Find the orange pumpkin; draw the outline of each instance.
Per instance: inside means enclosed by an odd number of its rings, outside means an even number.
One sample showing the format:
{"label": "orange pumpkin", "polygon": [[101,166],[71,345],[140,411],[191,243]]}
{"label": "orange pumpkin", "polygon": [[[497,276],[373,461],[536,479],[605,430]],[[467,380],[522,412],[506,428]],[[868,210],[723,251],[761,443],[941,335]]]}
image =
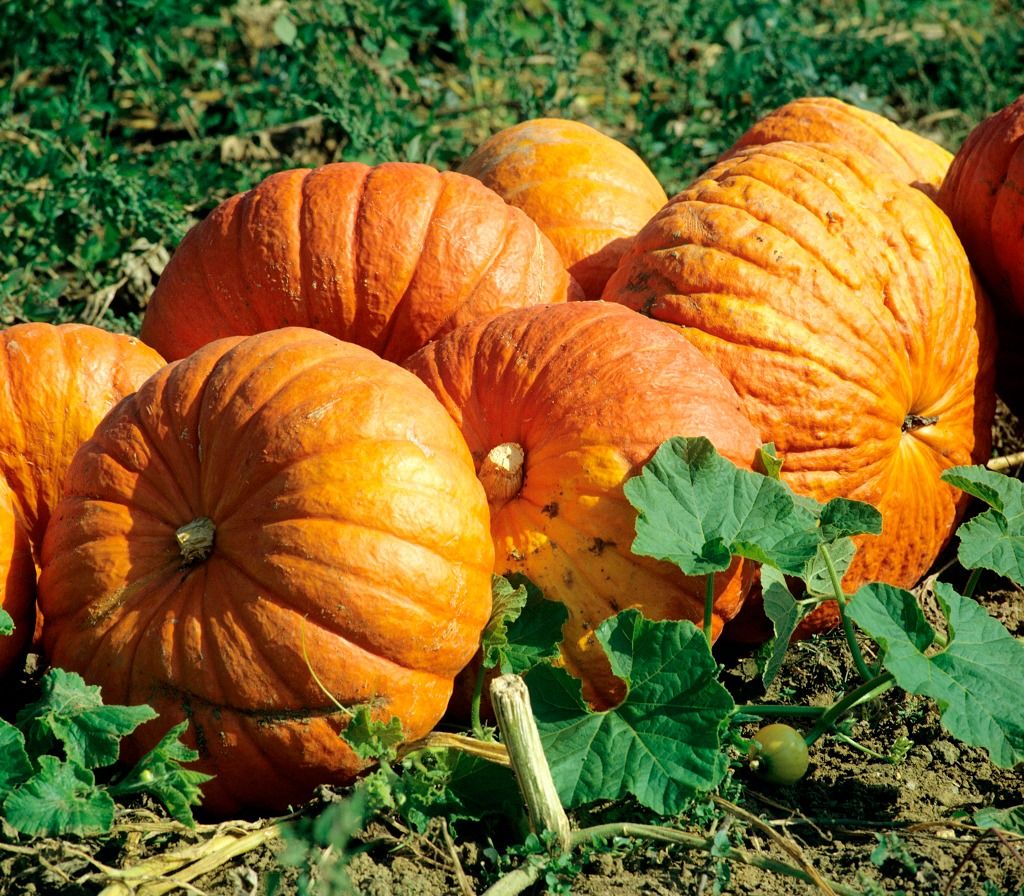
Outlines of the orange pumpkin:
{"label": "orange pumpkin", "polygon": [[524,122],[502,130],[488,139],[458,169],[477,178],[510,203],[524,210],[553,242],[573,277],[578,281],[588,299],[596,299],[631,239],[668,199],[662,187],[639,156],[623,144],[585,124],[569,120],[543,118]]}
{"label": "orange pumpkin", "polygon": [[778,141],[837,143],[843,144],[879,165],[891,176],[915,187],[934,198],[953,158],[950,152],[935,142],[903,128],[883,116],[846,103],[834,97],[806,97],[791,101],[762,118],[739,138],[727,155],[743,148]]}
{"label": "orange pumpkin", "polygon": [[[784,458],[783,477],[797,491],[823,501],[840,495],[874,504],[883,514],[882,536],[866,536],[843,584],[850,589],[873,579],[909,588],[924,574],[954,530],[964,505],[962,493],[938,479],[943,468],[987,459],[994,406],[993,381],[994,340],[988,305],[974,282],[966,257],[947,218],[921,192],[887,176],[859,152],[844,146],[781,142],[746,149],[714,166],[668,204],[641,233],[606,288],[605,296],[675,326],[731,380],[763,441],[774,441]],[[837,615],[834,606],[823,608],[805,630],[834,626]]]}
{"label": "orange pumpkin", "polygon": [[138,339],[80,324],[26,323],[0,331],[0,418],[6,422],[0,429],[0,474],[13,490],[17,515],[38,553],[50,514],[60,496],[63,478],[74,454],[109,410],[162,366],[165,360]]}
{"label": "orange pumpkin", "polygon": [[0,678],[6,675],[23,656],[31,640],[34,627],[35,603],[35,568],[27,535],[16,518],[13,495],[6,483],[0,478],[0,607],[9,614],[14,624],[14,632],[10,635],[0,635]]}
{"label": "orange pumpkin", "polygon": [[[674,565],[631,554],[637,514],[623,494],[623,482],[635,475],[663,441],[675,435],[705,435],[730,460],[750,468],[759,446],[756,432],[740,411],[738,398],[724,378],[683,339],[663,326],[619,306],[589,301],[519,310],[456,330],[411,356],[406,365],[429,385],[464,433],[489,499],[496,573],[522,572],[570,611],[564,631],[563,653],[567,667],[585,681],[585,694],[600,704],[614,699],[621,690],[592,634],[598,623],[622,609],[638,606],[650,619],[681,618],[697,621],[703,618],[705,579],[685,577]],[[719,575],[714,606],[714,632],[738,610],[751,580],[749,566],[734,564],[730,571]]]}
{"label": "orange pumpkin", "polygon": [[938,203],[948,214],[971,260],[999,307],[1019,317],[1024,315],[1024,172],[1024,94],[1016,101],[995,113],[975,128],[958,151],[937,198]]}
{"label": "orange pumpkin", "polygon": [[164,272],[146,310],[140,336],[169,359],[180,359],[211,340],[290,326],[312,327],[365,347],[390,360],[400,361],[434,337],[478,317],[525,305],[562,301],[577,290],[552,244],[525,215],[470,177],[417,164],[387,163],[372,167],[357,163],[337,163],[314,169],[295,169],[271,175],[254,188],[225,201],[186,235]]}
{"label": "orange pumpkin", "polygon": [[104,420],[70,465],[65,492],[47,530],[38,592],[49,660],[101,686],[108,703],[150,703],[160,715],[133,735],[128,752],[137,757],[176,721],[189,720],[188,740],[202,755],[197,767],[216,776],[204,789],[207,808],[216,814],[278,810],[309,797],[317,784],[349,782],[365,765],[338,736],[348,716],[335,707],[369,704],[376,719],[399,718],[409,739],[423,736],[443,714],[456,673],[471,659],[489,614],[492,559],[486,499],[459,431],[425,386],[407,372],[367,351],[312,329],[288,328],[247,338],[221,339],[157,373]]}

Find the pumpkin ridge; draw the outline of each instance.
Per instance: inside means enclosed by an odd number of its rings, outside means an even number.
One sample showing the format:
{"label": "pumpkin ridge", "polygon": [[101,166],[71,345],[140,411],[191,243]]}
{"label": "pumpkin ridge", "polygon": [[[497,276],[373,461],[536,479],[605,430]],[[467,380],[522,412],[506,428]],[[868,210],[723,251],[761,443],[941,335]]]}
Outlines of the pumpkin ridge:
{"label": "pumpkin ridge", "polygon": [[[863,374],[843,371],[834,346],[823,345],[818,352],[811,353],[812,345],[809,339],[795,339],[783,341],[769,341],[770,337],[765,327],[736,331],[727,326],[727,321],[702,322],[702,329],[698,332],[692,332],[693,328],[689,324],[678,323],[669,316],[659,316],[657,320],[665,320],[683,332],[692,331],[685,336],[692,344],[702,347],[706,341],[717,341],[727,344],[735,343],[734,333],[741,332],[745,341],[744,351],[752,354],[761,353],[772,356],[797,357],[802,359],[835,380],[849,386],[868,399],[871,407],[877,406],[878,389],[871,389],[871,380],[866,370]],[[759,293],[747,293],[746,298],[758,299]],[[768,309],[772,318],[778,316],[774,309]],[[786,321],[801,326],[803,322],[798,320]],[[742,293],[736,288],[733,294],[742,297]],[[887,425],[892,421],[885,420]]]}
{"label": "pumpkin ridge", "polygon": [[[227,512],[217,507],[218,528],[229,527],[232,519],[242,512],[249,503],[259,504],[265,490],[272,489],[280,476],[309,459],[329,455],[330,448],[319,451],[313,451],[306,455],[297,455],[272,466],[265,464],[262,468],[269,471],[265,480],[248,489],[240,497],[239,502]],[[322,519],[339,521],[370,531],[375,531],[394,535],[394,528],[386,529],[375,524],[373,520],[357,520],[350,516],[340,517],[303,510],[302,520]],[[417,540],[411,531],[402,535],[402,540],[427,550],[440,559],[452,562],[458,559],[457,554],[447,558],[441,553],[438,546],[432,547]],[[445,497],[443,493],[430,487],[425,481],[420,489],[412,489],[410,483],[403,483],[402,494],[432,498],[436,496]],[[366,445],[400,445],[402,440],[396,439],[364,439]],[[289,491],[275,492],[276,497],[285,498],[295,492]],[[338,445],[335,450],[342,455],[347,450],[346,446]],[[289,522],[289,518],[273,519],[273,523]],[[392,492],[397,493],[398,489],[392,487]],[[171,529],[178,528],[172,522]]]}
{"label": "pumpkin ridge", "polygon": [[441,187],[434,193],[432,207],[426,216],[423,231],[415,241],[417,248],[416,263],[409,267],[410,274],[401,294],[390,310],[384,329],[378,336],[378,343],[381,347],[380,354],[386,357],[391,349],[395,333],[401,329],[398,325],[400,315],[407,310],[409,305],[415,303],[418,283],[419,263],[427,246],[430,232],[436,227],[435,217],[442,198],[447,190],[448,180],[441,175],[440,179]]}
{"label": "pumpkin ridge", "polygon": [[[239,561],[237,557],[222,552],[218,557],[259,590],[273,596],[274,600],[282,606],[310,621],[323,631],[327,632],[367,657],[385,663],[396,670],[422,675],[432,675],[439,679],[443,677],[432,670],[405,664],[393,656],[381,652],[385,645],[375,645],[370,641],[361,637],[350,627],[337,629],[327,623],[327,617],[309,617],[309,608],[300,606],[290,600],[276,588],[264,583],[256,572]],[[380,591],[378,583],[368,582],[372,587],[367,590]],[[403,603],[400,599],[394,603]]]}
{"label": "pumpkin ridge", "polygon": [[[280,377],[273,390],[263,397],[262,403],[249,409],[248,417],[234,432],[238,436],[232,439],[232,450],[221,464],[204,463],[199,466],[204,475],[199,485],[201,500],[205,506],[210,493],[218,495],[206,514],[221,525],[237,512],[238,506],[248,498],[249,493],[263,487],[261,483],[235,495],[235,504],[223,505],[223,482],[215,480],[224,469],[233,470],[238,468],[237,459],[239,452],[245,451],[249,442],[247,435],[251,427],[258,425],[268,406],[311,369],[319,367],[312,355],[303,359],[304,364],[297,362],[290,364],[288,372]],[[234,354],[231,348],[215,365],[200,387],[197,406],[197,429],[205,429],[202,422],[218,415],[210,405],[215,399],[209,397],[212,387],[223,385],[215,380],[225,365],[225,359]],[[232,387],[229,395],[216,397],[222,414],[232,403],[240,400],[237,387]],[[278,354],[294,352],[295,346],[304,344],[296,342],[289,345],[278,347],[261,358],[262,364],[268,364]],[[212,440],[207,440],[204,453],[208,459],[216,453],[218,428],[214,427]],[[280,471],[278,467],[285,468],[293,462],[293,458],[280,465],[274,465],[267,479],[275,477]],[[316,345],[320,340],[318,331],[309,331],[311,335],[303,343]],[[197,452],[202,443],[197,431]],[[272,465],[266,464],[264,469]]]}
{"label": "pumpkin ridge", "polygon": [[370,306],[364,285],[367,280],[360,260],[363,241],[361,234],[364,230],[369,211],[367,204],[367,198],[374,175],[374,168],[367,168],[363,173],[358,192],[354,202],[354,212],[351,219],[351,229],[347,235],[346,243],[351,261],[349,267],[352,279],[351,283],[354,308],[351,329],[352,333],[363,333],[367,330],[366,319]]}
{"label": "pumpkin ridge", "polygon": [[298,258],[298,295],[304,298],[297,305],[304,310],[304,319],[300,325],[313,328],[315,315],[311,300],[318,294],[313,288],[312,259],[307,248],[308,241],[304,237],[308,224],[310,201],[308,194],[310,177],[314,169],[306,169],[299,186],[299,199],[296,205],[296,216],[294,224],[295,242]]}

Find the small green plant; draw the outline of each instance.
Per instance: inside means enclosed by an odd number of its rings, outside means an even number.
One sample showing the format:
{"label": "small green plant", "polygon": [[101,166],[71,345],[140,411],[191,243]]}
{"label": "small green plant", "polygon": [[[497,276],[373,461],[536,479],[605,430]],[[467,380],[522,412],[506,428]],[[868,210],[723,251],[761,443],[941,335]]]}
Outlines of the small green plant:
{"label": "small green plant", "polygon": [[199,786],[211,776],[184,768],[199,756],[179,741],[188,723],[173,726],[157,745],[125,772],[97,780],[97,772],[113,765],[118,759],[121,739],[141,724],[157,717],[149,706],[104,706],[98,688],[87,685],[79,675],[52,668],[43,676],[41,698],[21,709],[14,724],[0,719],[0,792],[4,821],[25,836],[101,835],[109,832],[114,820],[115,800],[146,792],[162,802],[173,818],[194,827],[192,807],[201,801]]}

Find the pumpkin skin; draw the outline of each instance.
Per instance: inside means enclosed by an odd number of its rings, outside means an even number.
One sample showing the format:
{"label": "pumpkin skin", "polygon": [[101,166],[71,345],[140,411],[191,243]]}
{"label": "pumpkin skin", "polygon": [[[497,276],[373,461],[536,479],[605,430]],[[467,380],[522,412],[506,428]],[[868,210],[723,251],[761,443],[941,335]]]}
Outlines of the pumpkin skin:
{"label": "pumpkin skin", "polygon": [[769,113],[744,133],[725,156],[746,147],[781,141],[813,143],[844,144],[877,164],[889,175],[920,190],[933,199],[953,159],[953,154],[937,143],[901,127],[882,115],[848,104],[834,97],[806,97],[794,100]]}
{"label": "pumpkin skin", "polygon": [[[246,338],[221,339],[159,372],[109,415],[75,457],[45,539],[39,590],[46,651],[51,661],[101,686],[107,702],[153,705],[160,717],[133,734],[127,751],[134,757],[149,749],[172,723],[189,720],[188,740],[202,755],[196,767],[217,776],[203,788],[210,813],[273,812],[310,797],[317,784],[349,782],[365,765],[338,736],[343,717],[334,705],[372,704],[376,719],[399,718],[409,740],[424,735],[444,712],[455,674],[471,659],[489,615],[492,553],[485,497],[464,441],[449,417],[417,378],[368,351],[306,328],[288,328]],[[204,517],[214,525],[212,550],[188,558],[180,547],[201,540]]]}
{"label": "pumpkin skin", "polygon": [[482,181],[511,204],[522,209],[551,240],[588,299],[598,299],[605,284],[631,239],[668,200],[664,190],[641,158],[624,144],[582,123],[568,120],[544,118],[527,121],[502,130],[485,141],[460,167],[460,171]]}
{"label": "pumpkin skin", "polygon": [[14,624],[14,632],[9,636],[0,635],[0,679],[12,670],[24,655],[32,638],[34,628],[35,604],[35,567],[28,538],[23,528],[16,518],[14,495],[4,481],[0,478],[0,607],[9,614]]}
{"label": "pumpkin skin", "polygon": [[[703,619],[705,578],[684,576],[673,564],[631,554],[637,514],[623,494],[624,481],[636,474],[663,441],[675,435],[705,435],[726,456],[749,469],[759,447],[756,432],[740,411],[738,398],[725,379],[688,344],[671,330],[617,305],[586,302],[518,310],[456,330],[423,348],[405,363],[437,396],[463,431],[489,498],[496,573],[521,572],[569,609],[562,650],[567,669],[583,679],[586,698],[600,705],[615,701],[622,691],[592,633],[599,623],[620,610],[636,606],[652,619],[681,618],[699,622]],[[718,577],[713,619],[714,633],[739,609],[752,578],[749,565],[736,563]],[[495,465],[501,454],[513,454],[518,445],[522,464]]]}
{"label": "pumpkin skin", "polygon": [[[784,459],[782,476],[796,491],[822,501],[841,496],[873,503],[883,515],[882,536],[864,536],[843,584],[850,592],[869,580],[910,587],[924,574],[954,530],[965,503],[964,495],[938,478],[948,466],[981,462],[988,457],[994,404],[993,379],[994,337],[990,311],[947,218],[920,192],[890,178],[856,151],[837,145],[781,142],[747,149],[714,166],[668,204],[641,233],[606,288],[604,296],[674,325],[727,375],[763,441],[774,441]],[[801,631],[805,634],[836,625],[835,603],[818,608]]]}
{"label": "pumpkin skin", "polygon": [[157,352],[132,337],[81,324],[25,323],[0,331],[0,418],[6,422],[0,430],[0,473],[13,490],[17,515],[38,554],[50,514],[59,499],[65,472],[79,446],[91,435],[105,413],[165,364]]}
{"label": "pumpkin skin", "polygon": [[530,219],[472,178],[423,165],[397,162],[370,167],[359,163],[336,163],[313,169],[295,169],[271,175],[251,190],[228,199],[188,233],[172,257],[148,305],[140,337],[170,360],[182,358],[213,339],[291,326],[311,327],[368,348],[389,360],[400,361],[434,337],[479,317],[526,305],[561,301],[578,291],[554,247]]}
{"label": "pumpkin skin", "polygon": [[980,123],[969,135],[957,153],[937,197],[937,202],[949,216],[974,266],[999,307],[1018,317],[1024,315],[1024,188],[1024,95]]}

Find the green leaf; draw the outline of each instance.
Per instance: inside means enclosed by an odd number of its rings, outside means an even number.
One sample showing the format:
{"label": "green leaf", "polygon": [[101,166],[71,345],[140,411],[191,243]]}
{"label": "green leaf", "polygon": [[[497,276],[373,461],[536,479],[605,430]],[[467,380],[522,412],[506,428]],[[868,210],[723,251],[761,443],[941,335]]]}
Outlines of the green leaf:
{"label": "green leaf", "polygon": [[989,504],[992,509],[975,517],[964,524],[956,531],[959,538],[958,558],[963,566],[968,569],[985,568],[1007,577],[1020,584],[1024,584],[1024,482],[978,466],[962,466],[948,469],[941,474],[943,480]]}
{"label": "green leaf", "polygon": [[13,634],[15,628],[13,619],[7,611],[0,607],[0,636],[9,636]]}
{"label": "green leaf", "polygon": [[272,28],[275,35],[284,45],[291,46],[294,42],[298,34],[296,25],[292,22],[288,16],[282,13],[274,20]]}
{"label": "green leaf", "polygon": [[1024,837],[1024,804],[1003,809],[997,809],[993,807],[984,808],[975,813],[973,817],[975,824],[982,828],[997,828],[1003,831]]}
{"label": "green leaf", "polygon": [[936,595],[947,620],[949,635],[946,648],[929,656],[923,652],[934,642],[934,634],[912,594],[890,586],[873,583],[860,588],[847,607],[850,617],[884,649],[883,663],[900,687],[909,692],[936,700],[944,727],[963,742],[986,749],[993,764],[1008,768],[1024,760],[1024,702],[1020,698],[1020,684],[1024,677],[1024,645],[1016,640],[976,602],[957,593],[951,586],[941,582],[936,585]]}
{"label": "green leaf", "polygon": [[856,546],[850,538],[844,537],[824,545],[819,545],[814,557],[806,564],[800,577],[804,582],[808,593],[819,597],[823,596],[834,597],[834,590],[823,551],[828,550],[838,577],[841,581],[856,553]]}
{"label": "green leaf", "polygon": [[780,479],[781,471],[783,467],[783,459],[778,456],[775,445],[772,441],[761,446],[758,451],[758,459],[765,475],[776,480]]}
{"label": "green leaf", "polygon": [[33,775],[34,768],[25,747],[24,737],[19,728],[0,718],[0,800],[13,789]]}
{"label": "green leaf", "polygon": [[500,674],[524,674],[536,665],[559,657],[563,626],[568,617],[568,608],[561,602],[545,598],[541,590],[523,575],[516,573],[508,576],[508,582],[518,591],[522,590],[525,594],[525,601],[519,613],[507,623],[507,642],[495,651]]}
{"label": "green leaf", "polygon": [[484,668],[494,668],[499,665],[502,656],[508,645],[508,626],[518,619],[527,601],[527,590],[525,585],[513,586],[506,577],[492,575],[492,612],[481,636],[482,664]]}
{"label": "green leaf", "polygon": [[211,775],[184,768],[183,763],[195,762],[199,757],[198,752],[186,746],[180,739],[188,726],[188,722],[184,721],[172,727],[156,745],[140,759],[118,784],[110,788],[112,795],[122,795],[139,792],[148,792],[160,801],[175,819],[191,827],[195,824],[191,808],[202,801],[201,784],[212,779]]}
{"label": "green leaf", "polygon": [[41,698],[18,712],[16,723],[25,733],[29,752],[35,755],[51,752],[58,741],[63,746],[67,758],[87,768],[97,768],[112,764],[118,759],[120,739],[135,730],[139,725],[156,717],[156,713],[148,706],[103,706],[99,687],[87,685],[79,674],[51,668],[43,678]]}
{"label": "green leaf", "polygon": [[725,774],[727,763],[721,744],[723,728],[735,708],[731,696],[717,680],[717,666],[701,630],[688,621],[651,622],[635,610],[626,610],[600,624],[595,635],[610,659],[613,673],[626,683],[627,693],[620,706],[594,713],[583,699],[581,682],[557,667],[540,665],[525,676],[544,748],[560,797],[566,806],[577,806],[600,799],[618,799],[628,793],[659,814],[675,814],[695,792],[713,789]]}
{"label": "green leaf", "polygon": [[867,503],[839,497],[831,499],[822,508],[819,518],[822,542],[829,543],[841,538],[864,534],[880,534],[882,530],[882,517],[877,508]]}
{"label": "green leaf", "polygon": [[115,805],[110,794],[96,786],[93,772],[74,761],[63,762],[54,756],[44,755],[39,757],[39,771],[4,799],[3,808],[6,821],[21,833],[32,836],[100,835],[109,831],[113,822]]}
{"label": "green leaf", "polygon": [[451,824],[463,821],[477,821],[488,814],[514,818],[522,814],[522,800],[512,770],[456,749],[441,748],[418,751],[402,761],[401,775],[388,768],[382,768],[377,774],[387,779],[389,801],[380,806],[393,809],[420,833],[426,830],[431,818],[444,816]]}
{"label": "green leaf", "polygon": [[779,481],[739,468],[718,454],[708,439],[675,437],[662,444],[640,474],[625,483],[625,495],[638,512],[633,552],[673,562],[689,575],[702,575],[727,569],[734,555],[740,555],[798,576],[815,553],[819,539],[815,515],[796,503],[790,489]]}
{"label": "green leaf", "polygon": [[761,570],[761,578],[764,612],[772,622],[775,635],[768,647],[769,652],[767,661],[762,672],[762,681],[766,688],[773,682],[780,670],[793,634],[801,620],[809,613],[812,605],[802,605],[794,599],[781,573],[770,566],[764,566]]}
{"label": "green leaf", "polygon": [[372,718],[372,708],[368,705],[364,704],[355,707],[348,723],[341,733],[341,737],[361,759],[376,759],[393,760],[397,754],[397,747],[405,740],[401,722],[396,716],[385,722]]}
{"label": "green leaf", "polygon": [[296,893],[320,896],[349,896],[354,890],[347,871],[347,865],[352,856],[363,848],[360,844],[353,848],[353,841],[362,830],[371,816],[367,786],[359,783],[348,798],[331,804],[319,814],[314,816],[304,815],[282,827],[283,850],[278,854],[278,860],[282,865],[299,869]]}

